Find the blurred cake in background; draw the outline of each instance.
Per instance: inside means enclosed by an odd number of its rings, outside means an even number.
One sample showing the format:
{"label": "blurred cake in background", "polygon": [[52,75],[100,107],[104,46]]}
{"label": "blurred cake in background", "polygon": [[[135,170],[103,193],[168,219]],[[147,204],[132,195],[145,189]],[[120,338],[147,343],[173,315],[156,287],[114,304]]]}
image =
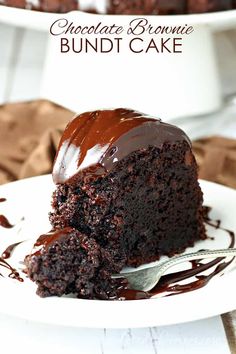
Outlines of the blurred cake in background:
{"label": "blurred cake in background", "polygon": [[64,13],[78,9],[78,1],[76,0],[39,0],[39,5],[37,9],[37,10],[41,11],[50,12]]}
{"label": "blurred cake in background", "polygon": [[0,0],[0,5],[11,6],[9,7],[25,8],[27,7],[27,1],[25,0]]}
{"label": "blurred cake in background", "polygon": [[46,12],[65,13],[73,10],[77,10],[78,8],[78,1],[76,0],[0,0],[0,5],[2,5],[19,8],[25,8],[25,9],[41,11]]}
{"label": "blurred cake in background", "polygon": [[127,2],[128,1],[114,0],[110,0],[108,1],[108,5],[107,12],[110,14],[120,14],[133,15],[131,14],[142,15],[157,14],[158,10],[158,5],[156,0],[131,0]]}
{"label": "blurred cake in background", "polygon": [[188,0],[188,13],[201,13],[208,12],[223,11],[232,9],[233,6],[232,1],[233,0]]}
{"label": "blurred cake in background", "polygon": [[128,1],[118,0],[109,0],[108,13],[113,14],[147,15],[152,14],[152,15],[157,14],[161,15],[176,14],[181,14],[186,13],[186,0],[172,0],[168,1],[164,0],[132,0]]}
{"label": "blurred cake in background", "polygon": [[234,7],[236,9],[236,4],[235,0],[168,0],[170,1],[162,0],[132,0],[128,1],[120,0],[109,0],[108,13],[113,14],[119,14],[146,15],[150,14],[155,15],[165,15],[178,14],[195,13],[199,13],[230,10]]}
{"label": "blurred cake in background", "polygon": [[[236,8],[236,0],[168,0],[170,1],[162,0],[131,0],[127,1],[123,0],[99,0],[104,4],[104,8],[107,8],[106,13],[111,14],[142,15],[172,15],[176,14],[199,13],[222,11],[228,10]],[[96,13],[100,11],[97,8],[95,0],[93,5],[91,1],[87,5],[85,0],[0,0],[0,5],[29,9],[47,12],[64,13],[71,11],[80,9],[84,11]]]}

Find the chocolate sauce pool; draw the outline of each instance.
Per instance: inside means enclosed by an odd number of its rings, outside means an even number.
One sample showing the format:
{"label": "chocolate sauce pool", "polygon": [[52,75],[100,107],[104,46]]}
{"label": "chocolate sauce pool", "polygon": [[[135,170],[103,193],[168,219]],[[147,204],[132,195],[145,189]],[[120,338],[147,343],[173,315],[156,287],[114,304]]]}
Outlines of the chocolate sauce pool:
{"label": "chocolate sauce pool", "polygon": [[6,198],[0,198],[0,203],[7,201],[6,200]]}

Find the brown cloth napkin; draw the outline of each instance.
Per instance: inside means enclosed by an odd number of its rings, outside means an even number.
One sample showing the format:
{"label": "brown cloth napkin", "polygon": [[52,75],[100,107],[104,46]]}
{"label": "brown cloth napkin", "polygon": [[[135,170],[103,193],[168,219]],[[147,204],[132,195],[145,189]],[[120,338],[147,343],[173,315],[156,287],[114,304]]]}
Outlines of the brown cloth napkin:
{"label": "brown cloth napkin", "polygon": [[60,106],[45,100],[32,101],[32,102],[8,104],[0,106],[0,184],[27,177],[50,173],[52,169],[52,165],[60,137],[65,126],[69,120],[73,117],[74,113]]}
{"label": "brown cloth napkin", "polygon": [[199,177],[203,179],[215,182],[234,188],[236,188],[236,140],[226,138],[218,136],[214,136],[193,142],[193,148],[199,167]]}
{"label": "brown cloth napkin", "polygon": [[[60,106],[45,100],[38,100],[30,102],[24,103],[7,104],[0,106],[0,184],[23,178],[50,173],[52,169],[53,161],[61,134],[69,120],[73,117],[74,113]],[[236,188],[236,140],[227,139],[222,137],[210,137],[193,142],[193,148],[199,167],[199,177],[205,179]]]}

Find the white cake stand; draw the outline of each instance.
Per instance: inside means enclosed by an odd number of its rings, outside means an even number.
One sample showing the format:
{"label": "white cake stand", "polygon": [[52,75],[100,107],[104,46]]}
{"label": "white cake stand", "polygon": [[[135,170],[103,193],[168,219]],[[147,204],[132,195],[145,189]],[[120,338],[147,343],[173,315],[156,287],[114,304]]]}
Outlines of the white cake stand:
{"label": "white cake stand", "polygon": [[[75,54],[59,54],[58,41],[54,37],[49,36],[44,73],[41,88],[42,96],[55,101],[79,112],[96,108],[121,106],[132,107],[153,114],[162,116],[166,119],[201,115],[219,110],[222,106],[222,97],[217,60],[217,56],[214,45],[214,36],[215,32],[236,28],[236,10],[197,15],[153,16],[148,17],[152,23],[162,25],[193,25],[196,31],[185,41],[184,53],[170,56],[153,54],[149,55],[132,55],[127,50],[118,55],[106,54],[81,55]],[[126,24],[137,16],[107,16],[95,15],[77,11],[70,12],[66,15],[44,13],[0,6],[0,21],[10,24],[48,32],[51,23],[60,18],[67,18],[81,24],[92,24],[101,21],[111,23]]]}

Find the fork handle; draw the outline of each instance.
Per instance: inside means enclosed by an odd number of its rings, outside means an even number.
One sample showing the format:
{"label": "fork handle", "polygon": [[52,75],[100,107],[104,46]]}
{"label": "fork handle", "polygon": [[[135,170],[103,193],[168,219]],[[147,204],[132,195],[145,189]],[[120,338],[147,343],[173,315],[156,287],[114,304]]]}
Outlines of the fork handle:
{"label": "fork handle", "polygon": [[216,257],[221,257],[223,258],[231,256],[236,256],[236,248],[232,248],[228,249],[210,250],[189,253],[179,256],[175,256],[168,261],[165,261],[162,266],[161,263],[158,267],[158,272],[162,273],[163,274],[171,267],[178,264],[183,262],[184,261],[189,261],[202,259],[206,259]]}

